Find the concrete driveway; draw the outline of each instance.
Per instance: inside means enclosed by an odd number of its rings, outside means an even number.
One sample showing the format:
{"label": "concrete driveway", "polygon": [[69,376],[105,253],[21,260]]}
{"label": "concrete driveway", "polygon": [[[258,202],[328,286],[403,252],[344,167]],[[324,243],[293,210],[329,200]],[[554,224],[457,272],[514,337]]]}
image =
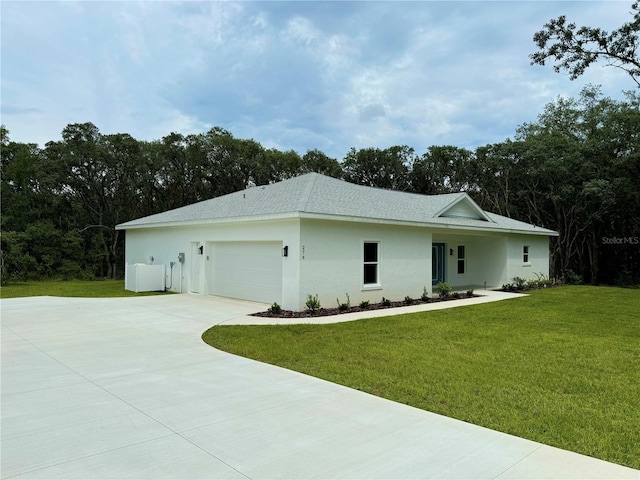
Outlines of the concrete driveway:
{"label": "concrete driveway", "polygon": [[217,351],[200,341],[200,334],[213,324],[233,320],[266,307],[259,304],[187,295],[117,299],[75,299],[46,297],[1,300],[2,370],[1,477],[62,479],[117,478],[189,479],[224,478],[640,478],[640,472],[429,413],[297,373]]}

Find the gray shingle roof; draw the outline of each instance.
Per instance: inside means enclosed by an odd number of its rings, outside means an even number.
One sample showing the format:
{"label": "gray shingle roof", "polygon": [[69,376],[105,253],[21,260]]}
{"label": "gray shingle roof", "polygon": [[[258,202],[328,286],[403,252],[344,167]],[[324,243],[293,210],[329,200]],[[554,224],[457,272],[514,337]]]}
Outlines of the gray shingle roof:
{"label": "gray shingle roof", "polygon": [[314,173],[310,173],[273,184],[254,187],[158,214],[145,217],[118,225],[117,229],[144,228],[163,225],[176,225],[231,220],[303,214],[342,217],[354,219],[417,223],[453,227],[458,226],[463,229],[483,229],[501,231],[520,231],[524,233],[533,233],[554,235],[555,232],[494,214],[484,213],[490,221],[436,215],[464,198],[472,202],[466,193],[459,193],[429,196],[362,186]]}

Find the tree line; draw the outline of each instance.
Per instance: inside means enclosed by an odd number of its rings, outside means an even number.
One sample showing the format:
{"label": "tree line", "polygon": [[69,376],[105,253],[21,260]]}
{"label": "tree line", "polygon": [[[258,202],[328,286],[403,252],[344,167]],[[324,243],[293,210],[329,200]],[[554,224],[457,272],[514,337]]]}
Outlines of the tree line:
{"label": "tree line", "polygon": [[113,227],[119,223],[234,192],[255,185],[268,184],[310,172],[318,172],[358,184],[425,194],[436,194],[465,191],[486,210],[558,231],[560,236],[551,243],[551,272],[554,277],[596,283],[627,283],[640,282],[640,97],[629,92],[623,102],[604,97],[597,87],[586,87],[578,98],[559,98],[546,106],[535,122],[520,125],[512,138],[472,150],[453,146],[431,146],[421,155],[408,145],[349,150],[340,162],[315,149],[302,154],[265,148],[255,140],[238,138],[218,126],[205,133],[186,135],[171,133],[159,140],[140,141],[125,133],[103,134],[93,123],[71,124],[62,129],[61,139],[49,142],[42,148],[34,144],[13,142],[4,125],[1,132],[2,203],[1,230],[3,281],[11,279],[122,277],[124,262],[124,234]]}

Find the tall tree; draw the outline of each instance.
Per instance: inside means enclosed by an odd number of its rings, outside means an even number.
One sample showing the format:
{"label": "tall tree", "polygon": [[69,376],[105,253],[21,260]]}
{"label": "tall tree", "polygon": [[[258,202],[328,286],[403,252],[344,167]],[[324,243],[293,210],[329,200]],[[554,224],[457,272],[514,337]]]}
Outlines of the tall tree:
{"label": "tall tree", "polygon": [[309,150],[303,155],[301,163],[300,172],[302,174],[311,172],[315,172],[336,178],[342,178],[342,168],[339,162],[335,159],[329,157],[320,150],[315,149],[313,150]]}
{"label": "tall tree", "polygon": [[530,55],[531,64],[545,65],[548,60],[552,59],[556,61],[553,67],[556,72],[567,71],[572,81],[584,73],[587,68],[599,60],[604,60],[608,66],[612,66],[624,70],[640,88],[640,59],[638,55],[640,24],[640,2],[637,1],[631,5],[633,20],[625,23],[619,28],[609,33],[599,28],[583,26],[578,28],[575,23],[568,23],[564,15],[550,21],[544,25],[543,29],[534,34],[533,39],[539,50]]}
{"label": "tall tree", "polygon": [[518,128],[515,140],[477,149],[479,190],[475,195],[483,207],[559,231],[560,238],[552,242],[552,270],[555,275],[569,278],[579,275],[587,281],[612,283],[620,280],[621,276],[640,272],[640,251],[632,244],[607,245],[603,239],[612,238],[627,239],[640,237],[640,206],[637,179],[640,174],[640,113],[637,96],[631,95],[626,103],[603,97],[598,88],[586,87],[577,99],[559,99],[547,105],[536,121]]}
{"label": "tall tree", "polygon": [[474,190],[472,171],[475,160],[473,153],[469,150],[452,146],[432,146],[414,163],[410,176],[413,190],[419,193],[428,194],[438,194]]}
{"label": "tall tree", "polygon": [[70,204],[72,213],[59,225],[66,230],[73,230],[84,235],[87,255],[95,260],[90,268],[98,275],[115,278],[122,259],[121,253],[122,241],[120,234],[115,229],[115,225],[136,215],[136,189],[133,183],[136,179],[137,161],[139,157],[139,143],[128,134],[102,135],[93,123],[69,124],[62,132],[62,141],[48,143],[44,152],[49,167],[58,173],[56,191]]}
{"label": "tall tree", "polygon": [[481,206],[489,211],[505,216],[510,217],[518,215],[517,207],[514,203],[514,197],[518,176],[518,165],[520,158],[520,145],[509,140],[504,142],[476,148],[475,154],[476,160],[473,170],[474,182],[479,186],[473,195]]}
{"label": "tall tree", "polygon": [[81,237],[74,231],[66,228],[65,220],[71,217],[69,206],[60,195],[60,191],[57,187],[57,170],[47,163],[43,152],[37,145],[18,143],[10,141],[8,131],[3,126],[1,158],[2,170],[1,202],[2,210],[1,221],[2,281],[6,282],[9,278],[33,279],[45,276],[75,277],[81,274],[82,266],[79,257],[83,256]]}
{"label": "tall tree", "polygon": [[415,160],[414,150],[407,146],[394,146],[383,150],[375,148],[368,148],[357,150],[353,147],[347,154],[343,162],[344,179],[350,182],[368,186],[400,190],[410,190],[410,184],[409,173]]}

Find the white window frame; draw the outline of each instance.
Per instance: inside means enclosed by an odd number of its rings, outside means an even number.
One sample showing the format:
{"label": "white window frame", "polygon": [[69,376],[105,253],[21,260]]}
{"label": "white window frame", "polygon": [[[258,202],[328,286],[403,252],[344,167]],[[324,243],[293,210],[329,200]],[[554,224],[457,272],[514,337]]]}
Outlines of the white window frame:
{"label": "white window frame", "polygon": [[[362,290],[374,290],[382,288],[380,279],[381,275],[380,261],[381,253],[381,242],[378,240],[363,240],[361,244],[362,260],[361,264],[362,286]],[[365,244],[376,244],[376,262],[365,262]],[[376,283],[365,283],[365,265],[376,265]]]}
{"label": "white window frame", "polygon": [[[457,275],[462,276],[466,275],[467,273],[467,252],[466,245],[457,245],[456,252],[457,255],[456,268]],[[459,262],[462,261],[463,263],[463,271],[461,274],[459,271]],[[460,250],[461,246],[463,249],[464,255],[461,259],[460,255]]]}
{"label": "white window frame", "polygon": [[525,266],[531,265],[530,258],[530,245],[523,245],[522,252],[522,261]]}

